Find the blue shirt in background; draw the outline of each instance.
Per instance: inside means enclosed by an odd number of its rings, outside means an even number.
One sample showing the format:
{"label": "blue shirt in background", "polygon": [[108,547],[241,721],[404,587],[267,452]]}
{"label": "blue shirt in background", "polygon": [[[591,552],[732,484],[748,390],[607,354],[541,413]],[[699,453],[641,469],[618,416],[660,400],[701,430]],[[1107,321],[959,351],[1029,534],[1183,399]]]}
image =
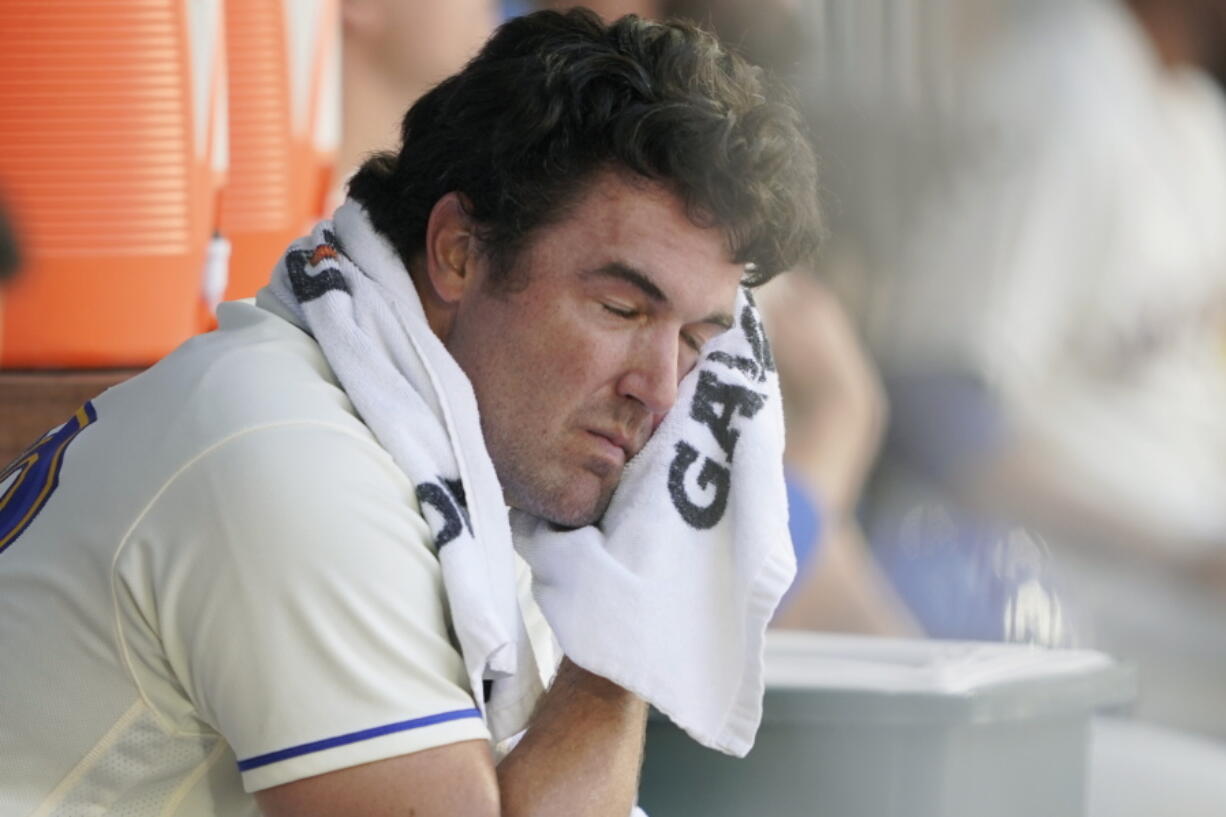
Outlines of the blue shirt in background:
{"label": "blue shirt in background", "polygon": [[797,575],[800,576],[809,562],[813,559],[818,549],[818,539],[822,532],[820,513],[809,492],[802,483],[790,473],[785,473],[789,519],[789,529],[797,564]]}

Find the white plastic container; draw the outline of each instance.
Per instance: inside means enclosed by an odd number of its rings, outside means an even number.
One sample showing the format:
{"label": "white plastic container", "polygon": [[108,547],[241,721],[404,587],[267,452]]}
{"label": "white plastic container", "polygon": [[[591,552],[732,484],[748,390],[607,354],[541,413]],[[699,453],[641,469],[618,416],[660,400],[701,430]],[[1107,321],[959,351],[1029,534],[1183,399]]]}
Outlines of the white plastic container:
{"label": "white plastic container", "polygon": [[741,761],[704,749],[653,712],[639,802],[651,817],[1071,817],[1085,815],[1089,722],[1094,710],[1122,704],[1136,696],[1135,672],[1100,653],[1000,644],[884,639],[777,631],[767,639],[767,686],[763,721],[754,749]]}

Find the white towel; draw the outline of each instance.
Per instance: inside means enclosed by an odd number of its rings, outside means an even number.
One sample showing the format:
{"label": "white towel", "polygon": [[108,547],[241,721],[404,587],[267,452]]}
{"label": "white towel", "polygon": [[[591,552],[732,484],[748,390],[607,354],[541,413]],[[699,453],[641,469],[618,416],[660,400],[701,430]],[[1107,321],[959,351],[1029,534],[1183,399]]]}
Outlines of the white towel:
{"label": "white towel", "polygon": [[782,467],[783,425],[777,377],[757,311],[747,290],[742,290],[737,303],[738,326],[707,343],[696,369],[681,382],[678,401],[641,452],[628,464],[601,524],[567,532],[521,513],[512,514],[517,548],[533,570],[535,596],[565,652],[573,662],[645,698],[701,744],[740,757],[750,751],[762,715],[764,630],[795,575],[795,563],[787,526],[787,509]]}
{"label": "white towel", "polygon": [[[349,200],[334,213],[334,221],[320,221],[308,236],[293,242],[274,272],[269,289],[311,333],[362,419],[414,485],[423,514],[434,535],[454,629],[476,701],[496,742],[521,732],[543,687],[524,629],[516,595],[514,554],[502,491],[482,439],[475,396],[467,378],[429,326],[409,275],[390,244],[374,230],[360,205]],[[484,693],[484,681],[493,681],[488,702]]]}
{"label": "white towel", "polygon": [[[656,706],[702,744],[741,756],[750,749],[761,716],[764,630],[794,573],[782,472],[783,429],[777,377],[752,299],[743,291],[737,302],[738,325],[706,345],[698,366],[681,384],[678,404],[628,466],[601,525],[562,533],[539,519],[518,515],[514,545],[533,568],[535,596],[565,652],[576,663],[629,689]],[[513,544],[502,492],[481,435],[478,408],[469,380],[429,327],[408,273],[388,242],[374,230],[361,206],[350,200],[285,253],[268,288],[310,331],[363,420],[415,486],[422,511],[435,537],[453,625],[474,694],[496,742],[521,731],[543,686],[516,600]],[[487,702],[483,681],[494,681]]]}

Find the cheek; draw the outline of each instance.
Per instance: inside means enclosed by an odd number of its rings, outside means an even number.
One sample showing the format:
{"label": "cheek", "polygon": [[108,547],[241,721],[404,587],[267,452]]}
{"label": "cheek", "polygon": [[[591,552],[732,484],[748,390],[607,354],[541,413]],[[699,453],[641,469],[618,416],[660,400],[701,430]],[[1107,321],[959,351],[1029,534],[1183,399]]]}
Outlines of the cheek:
{"label": "cheek", "polygon": [[538,346],[533,352],[533,359],[525,375],[531,382],[531,395],[539,413],[528,425],[540,424],[542,435],[550,435],[578,426],[590,425],[594,420],[603,422],[615,412],[617,368],[614,362],[617,355],[615,338],[602,338],[588,331],[556,336],[554,342]]}
{"label": "cheek", "polygon": [[629,339],[629,332],[603,332],[588,326],[576,331],[556,351],[557,355],[556,370],[559,378],[565,378],[578,393],[576,399],[587,401],[595,395],[604,396],[606,391],[610,394],[614,393],[617,380],[625,368],[624,362],[628,354],[625,346]]}
{"label": "cheek", "polygon": [[[580,305],[533,308],[539,304],[518,303],[511,309],[493,309],[466,314],[464,324],[474,337],[464,344],[465,358],[474,377],[485,412],[496,406],[499,416],[514,418],[515,426],[526,434],[547,434],[558,427],[575,423],[577,415],[586,415],[614,397],[620,362],[626,358],[630,332],[609,331],[583,312]],[[567,303],[561,296],[554,303]]]}
{"label": "cheek", "polygon": [[487,351],[478,365],[486,374],[487,386],[496,392],[485,396],[507,407],[514,404],[515,412],[524,426],[537,426],[557,420],[559,415],[585,396],[578,393],[582,389],[595,348],[555,320],[546,319],[501,326],[496,342],[498,347],[496,354]]}

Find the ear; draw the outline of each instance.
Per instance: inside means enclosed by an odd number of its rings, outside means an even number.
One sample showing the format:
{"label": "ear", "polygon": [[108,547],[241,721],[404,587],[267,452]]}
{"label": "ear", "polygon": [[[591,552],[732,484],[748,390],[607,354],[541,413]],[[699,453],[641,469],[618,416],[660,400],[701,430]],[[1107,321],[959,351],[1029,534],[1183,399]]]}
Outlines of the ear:
{"label": "ear", "polygon": [[453,309],[475,277],[475,239],[472,220],[464,208],[460,194],[452,192],[439,199],[433,207],[427,224],[425,247],[425,282],[431,291],[430,296]]}

